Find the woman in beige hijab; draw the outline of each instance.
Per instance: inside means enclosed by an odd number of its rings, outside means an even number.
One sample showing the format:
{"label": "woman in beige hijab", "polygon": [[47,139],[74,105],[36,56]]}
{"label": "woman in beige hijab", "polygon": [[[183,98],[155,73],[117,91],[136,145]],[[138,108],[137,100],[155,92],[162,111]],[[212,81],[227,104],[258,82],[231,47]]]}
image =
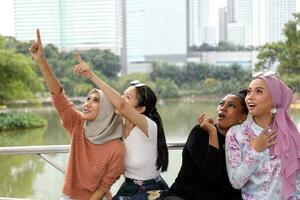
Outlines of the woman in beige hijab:
{"label": "woman in beige hijab", "polygon": [[[30,51],[32,58],[37,61],[42,74],[48,88],[52,96],[53,104],[57,111],[64,127],[69,132],[71,143],[71,147],[62,191],[63,193],[61,199],[91,200],[102,199],[108,193],[111,186],[119,177],[124,171],[124,164],[125,148],[121,140],[122,134],[121,119],[115,114],[114,109],[102,91],[97,89],[92,89],[89,93],[87,98],[83,105],[83,112],[77,111],[66,96],[62,87],[53,73],[44,56],[43,48],[39,31],[37,29],[37,41],[32,44]],[[110,200],[111,195],[107,195]]]}

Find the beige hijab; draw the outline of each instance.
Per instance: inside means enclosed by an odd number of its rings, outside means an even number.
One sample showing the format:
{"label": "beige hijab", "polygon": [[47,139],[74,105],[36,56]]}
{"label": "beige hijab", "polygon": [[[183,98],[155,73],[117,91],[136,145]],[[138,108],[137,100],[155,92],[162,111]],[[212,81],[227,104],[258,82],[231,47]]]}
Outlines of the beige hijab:
{"label": "beige hijab", "polygon": [[94,92],[98,93],[100,97],[100,110],[95,120],[91,121],[89,121],[85,120],[84,125],[84,133],[86,138],[91,142],[95,144],[103,144],[110,141],[115,139],[122,138],[122,121],[121,117],[116,115],[114,111],[114,107],[111,104],[106,96],[101,90],[93,88],[89,93],[89,95]]}

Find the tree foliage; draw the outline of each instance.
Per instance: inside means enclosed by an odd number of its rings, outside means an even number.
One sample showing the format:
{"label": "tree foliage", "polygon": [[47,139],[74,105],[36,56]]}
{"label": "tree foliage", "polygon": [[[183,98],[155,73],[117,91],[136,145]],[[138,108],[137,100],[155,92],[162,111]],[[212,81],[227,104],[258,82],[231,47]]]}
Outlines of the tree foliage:
{"label": "tree foliage", "polygon": [[14,112],[10,112],[8,113],[0,113],[0,132],[3,131],[11,130],[15,129],[34,128],[45,126],[47,124],[47,120],[42,117],[42,116],[36,114],[30,113]]}
{"label": "tree foliage", "polygon": [[294,19],[285,24],[283,31],[286,38],[284,41],[268,44],[265,45],[261,50],[258,56],[259,61],[256,66],[256,71],[265,71],[269,70],[272,65],[278,60],[278,66],[277,71],[280,77],[295,90],[299,92],[300,90],[300,46],[300,13],[295,13],[297,14],[293,14]]}
{"label": "tree foliage", "polygon": [[220,41],[217,46],[212,46],[206,43],[204,43],[199,46],[195,46],[190,47],[190,51],[251,51],[259,48],[257,47],[251,46],[245,47],[240,45],[236,45],[226,41]]}
{"label": "tree foliage", "polygon": [[14,100],[27,99],[31,100],[35,99],[35,94],[38,92],[43,90],[43,85],[41,79],[38,77],[33,68],[34,64],[33,64],[32,60],[20,54],[15,54],[14,52],[2,49],[0,49],[0,103],[9,103],[9,101]]}
{"label": "tree foliage", "polygon": [[189,90],[190,94],[217,95],[222,95],[231,92],[246,88],[247,85],[250,81],[251,76],[251,72],[243,70],[239,65],[233,65],[229,67],[219,67],[206,64],[202,64],[188,63],[180,67],[163,63],[153,63],[153,70],[150,75],[151,79],[155,81],[156,80],[168,80],[163,82],[166,84],[170,84],[167,89],[161,91],[168,91],[166,90],[174,91]]}
{"label": "tree foliage", "polygon": [[[239,66],[235,65],[228,67],[218,67],[211,65],[205,64],[187,63],[182,66],[177,66],[164,63],[153,63],[153,70],[150,74],[133,74],[117,77],[120,70],[119,57],[106,50],[93,49],[85,51],[80,51],[82,57],[90,66],[94,72],[111,85],[122,93],[128,87],[131,80],[137,79],[153,88],[158,96],[164,98],[172,98],[181,95],[199,94],[204,95],[208,94],[221,95],[246,87],[250,80],[250,72],[244,70]],[[1,70],[6,71],[6,74],[0,72],[2,76],[0,81],[1,85],[5,90],[1,88],[0,95],[1,100],[32,98],[43,89],[39,76],[37,76],[40,72],[36,64],[31,61],[28,49],[30,46],[31,42],[21,42],[12,37],[0,37],[0,48],[10,49],[10,51],[2,50],[4,53],[0,54],[0,58]],[[94,87],[90,81],[73,74],[73,66],[77,64],[75,52],[60,52],[58,48],[51,44],[44,46],[45,55],[55,74],[62,84],[66,92],[70,96],[86,95],[89,90]],[[231,48],[231,44],[219,42],[218,50],[223,50]],[[16,82],[10,84],[13,88],[8,88],[9,77]],[[208,45],[202,45],[206,48],[212,48]],[[26,74],[21,78],[20,74]],[[16,77],[11,78],[12,75]],[[11,69],[17,70],[16,72]]]}
{"label": "tree foliage", "polygon": [[[57,77],[61,82],[67,94],[71,96],[85,95],[93,85],[87,80],[73,74],[73,67],[77,62],[74,51],[68,52],[60,52],[58,48],[52,44],[47,44],[44,48],[45,56],[49,64],[52,68],[54,72]],[[89,50],[80,51],[83,58],[91,67],[95,73],[99,75],[106,80],[107,78],[111,79],[115,79],[117,77],[121,67],[119,63],[119,57],[107,50],[93,49]],[[32,41],[24,42],[19,41],[12,37],[6,37],[0,36],[0,49],[4,49],[8,50],[13,54],[23,54],[28,59],[30,58],[30,54],[28,50],[32,43]],[[40,74],[40,71],[38,69],[37,64],[31,61],[29,64],[32,68],[35,74]],[[18,99],[27,96],[19,91],[18,94],[23,94],[18,97],[13,95],[8,99]],[[22,87],[27,88],[27,86],[21,83],[16,87],[18,88]],[[29,95],[25,90],[23,90],[27,95],[28,97],[33,95]],[[6,93],[6,91],[1,91],[2,93]]]}

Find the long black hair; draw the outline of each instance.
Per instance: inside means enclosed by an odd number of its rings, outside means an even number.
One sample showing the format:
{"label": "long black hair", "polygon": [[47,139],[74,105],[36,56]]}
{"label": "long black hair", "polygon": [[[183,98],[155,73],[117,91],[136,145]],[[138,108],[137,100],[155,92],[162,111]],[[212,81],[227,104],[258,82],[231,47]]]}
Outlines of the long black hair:
{"label": "long black hair", "polygon": [[153,120],[157,125],[157,158],[156,162],[157,170],[166,171],[168,167],[169,157],[168,152],[165,135],[163,126],[161,118],[156,108],[157,98],[153,90],[149,87],[145,85],[144,85],[140,87],[135,87],[137,92],[138,106],[145,106],[145,111],[141,114],[143,114]]}

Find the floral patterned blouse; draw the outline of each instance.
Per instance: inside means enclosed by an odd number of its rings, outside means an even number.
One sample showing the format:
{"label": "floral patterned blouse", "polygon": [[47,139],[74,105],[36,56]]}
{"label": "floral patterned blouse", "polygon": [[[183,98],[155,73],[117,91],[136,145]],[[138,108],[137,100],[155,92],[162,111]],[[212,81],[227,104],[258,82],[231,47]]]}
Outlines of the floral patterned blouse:
{"label": "floral patterned blouse", "polygon": [[[281,165],[279,157],[270,154],[268,148],[262,152],[256,152],[250,145],[249,136],[256,137],[264,130],[260,127],[251,119],[244,122],[243,124],[234,126],[227,132],[226,139],[226,162],[229,179],[233,187],[237,189],[241,189],[243,199],[248,200],[283,200],[283,196],[281,191],[282,187],[281,186],[280,171]],[[298,175],[296,183],[296,190],[293,196],[289,200],[300,200],[300,176]]]}

